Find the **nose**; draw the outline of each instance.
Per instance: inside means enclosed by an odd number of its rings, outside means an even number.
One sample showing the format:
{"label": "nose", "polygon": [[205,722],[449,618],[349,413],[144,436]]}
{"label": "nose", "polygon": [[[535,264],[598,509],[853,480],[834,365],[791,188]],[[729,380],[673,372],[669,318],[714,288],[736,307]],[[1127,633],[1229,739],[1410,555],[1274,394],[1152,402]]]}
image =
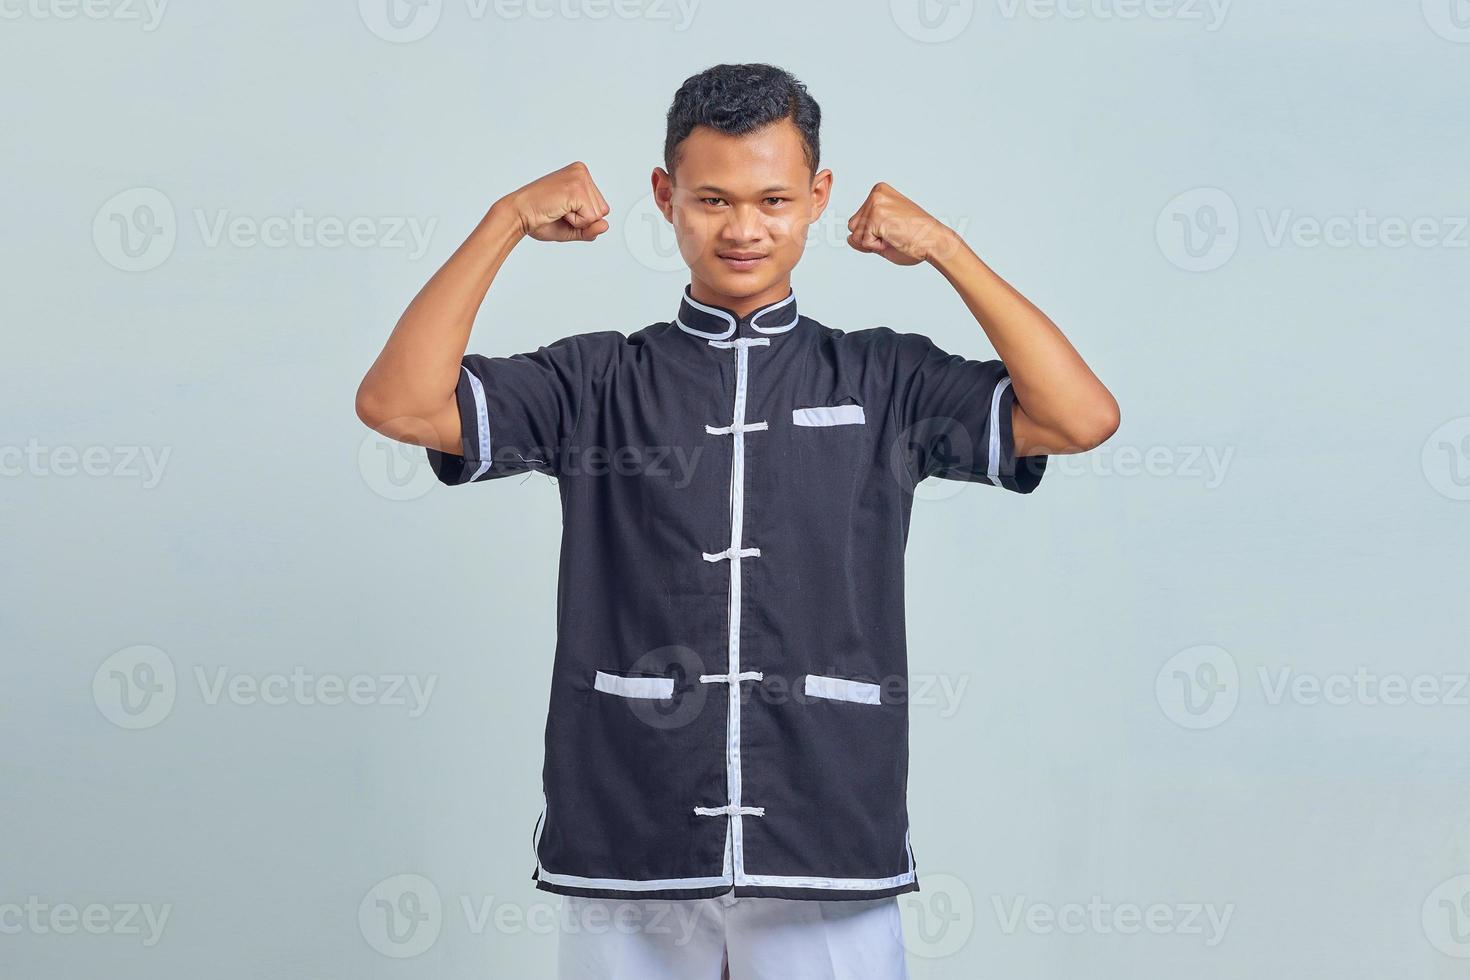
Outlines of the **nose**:
{"label": "nose", "polygon": [[729,208],[729,216],[721,231],[721,239],[730,245],[740,245],[753,243],[762,237],[759,210],[746,204]]}

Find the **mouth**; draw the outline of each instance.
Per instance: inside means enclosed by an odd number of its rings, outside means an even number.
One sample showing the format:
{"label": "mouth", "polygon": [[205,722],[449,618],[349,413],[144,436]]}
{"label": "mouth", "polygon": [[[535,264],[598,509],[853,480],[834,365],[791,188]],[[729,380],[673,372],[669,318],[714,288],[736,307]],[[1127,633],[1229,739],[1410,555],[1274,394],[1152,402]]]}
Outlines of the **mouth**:
{"label": "mouth", "polygon": [[769,256],[760,253],[739,251],[717,253],[717,257],[729,268],[736,271],[747,271],[755,268]]}

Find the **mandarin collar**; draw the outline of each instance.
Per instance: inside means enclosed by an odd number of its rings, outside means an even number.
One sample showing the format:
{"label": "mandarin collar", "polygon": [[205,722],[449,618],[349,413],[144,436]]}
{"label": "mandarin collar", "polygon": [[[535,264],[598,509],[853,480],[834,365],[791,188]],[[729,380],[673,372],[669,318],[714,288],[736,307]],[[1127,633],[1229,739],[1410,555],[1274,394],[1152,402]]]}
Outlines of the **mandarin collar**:
{"label": "mandarin collar", "polygon": [[730,308],[695,300],[691,294],[691,286],[685,285],[674,323],[686,334],[709,341],[727,340],[736,337],[750,337],[781,334],[791,330],[799,320],[794,289],[784,299],[757,309],[740,318]]}

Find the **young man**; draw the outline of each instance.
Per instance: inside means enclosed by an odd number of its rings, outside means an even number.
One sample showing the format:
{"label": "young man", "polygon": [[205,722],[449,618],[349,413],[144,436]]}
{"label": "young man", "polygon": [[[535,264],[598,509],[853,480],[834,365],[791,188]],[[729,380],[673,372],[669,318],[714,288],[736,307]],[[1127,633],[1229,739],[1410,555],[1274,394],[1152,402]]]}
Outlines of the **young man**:
{"label": "young man", "polygon": [[832,171],[819,168],[819,108],[800,81],[770,65],[719,65],[685,81],[669,110],[663,167],[652,172],[654,198],[674,228],[691,282],[669,305],[674,317],[631,332],[585,332],[512,357],[465,354],[475,314],[510,250],[522,240],[592,241],[608,230],[610,206],[579,162],[505,195],[409,305],[357,394],[359,418],[383,435],[426,447],[435,474],[448,485],[485,481],[533,470],[557,477],[564,525],[543,787],[546,806],[534,830],[537,888],[566,896],[560,953],[563,976],[663,978],[905,977],[896,895],[919,889],[906,809],[907,718],[903,559],[915,483],[928,477],[984,482],[1024,494],[1038,486],[1048,454],[1083,451],[1102,443],[1119,424],[1116,402],[1050,320],[992,272],[951,229],[881,182],[848,222],[850,246],[901,265],[930,264],[958,291],[1000,356],[983,362],[944,352],[923,335],[878,327],[844,333],[798,312],[790,275],[831,195]]}

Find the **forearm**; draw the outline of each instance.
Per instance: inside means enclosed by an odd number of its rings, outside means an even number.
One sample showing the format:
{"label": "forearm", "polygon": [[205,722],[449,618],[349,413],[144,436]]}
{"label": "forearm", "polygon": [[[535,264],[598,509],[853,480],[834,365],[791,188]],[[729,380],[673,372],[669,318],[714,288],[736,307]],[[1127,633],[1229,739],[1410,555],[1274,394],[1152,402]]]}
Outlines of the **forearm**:
{"label": "forearm", "polygon": [[371,426],[398,417],[429,418],[453,397],[475,316],[506,257],[525,234],[519,218],[511,208],[499,202],[490,209],[471,234],[417,294],[398,321],[384,347],[358,388],[358,415]]}
{"label": "forearm", "polygon": [[1118,404],[1056,325],[1039,309],[990,269],[957,234],[951,233],[951,240],[927,259],[951,283],[986,334],[1009,373],[1019,409],[1034,424],[1032,437],[1058,444],[1043,447],[1055,453],[1091,449],[1109,437],[1118,425]]}

